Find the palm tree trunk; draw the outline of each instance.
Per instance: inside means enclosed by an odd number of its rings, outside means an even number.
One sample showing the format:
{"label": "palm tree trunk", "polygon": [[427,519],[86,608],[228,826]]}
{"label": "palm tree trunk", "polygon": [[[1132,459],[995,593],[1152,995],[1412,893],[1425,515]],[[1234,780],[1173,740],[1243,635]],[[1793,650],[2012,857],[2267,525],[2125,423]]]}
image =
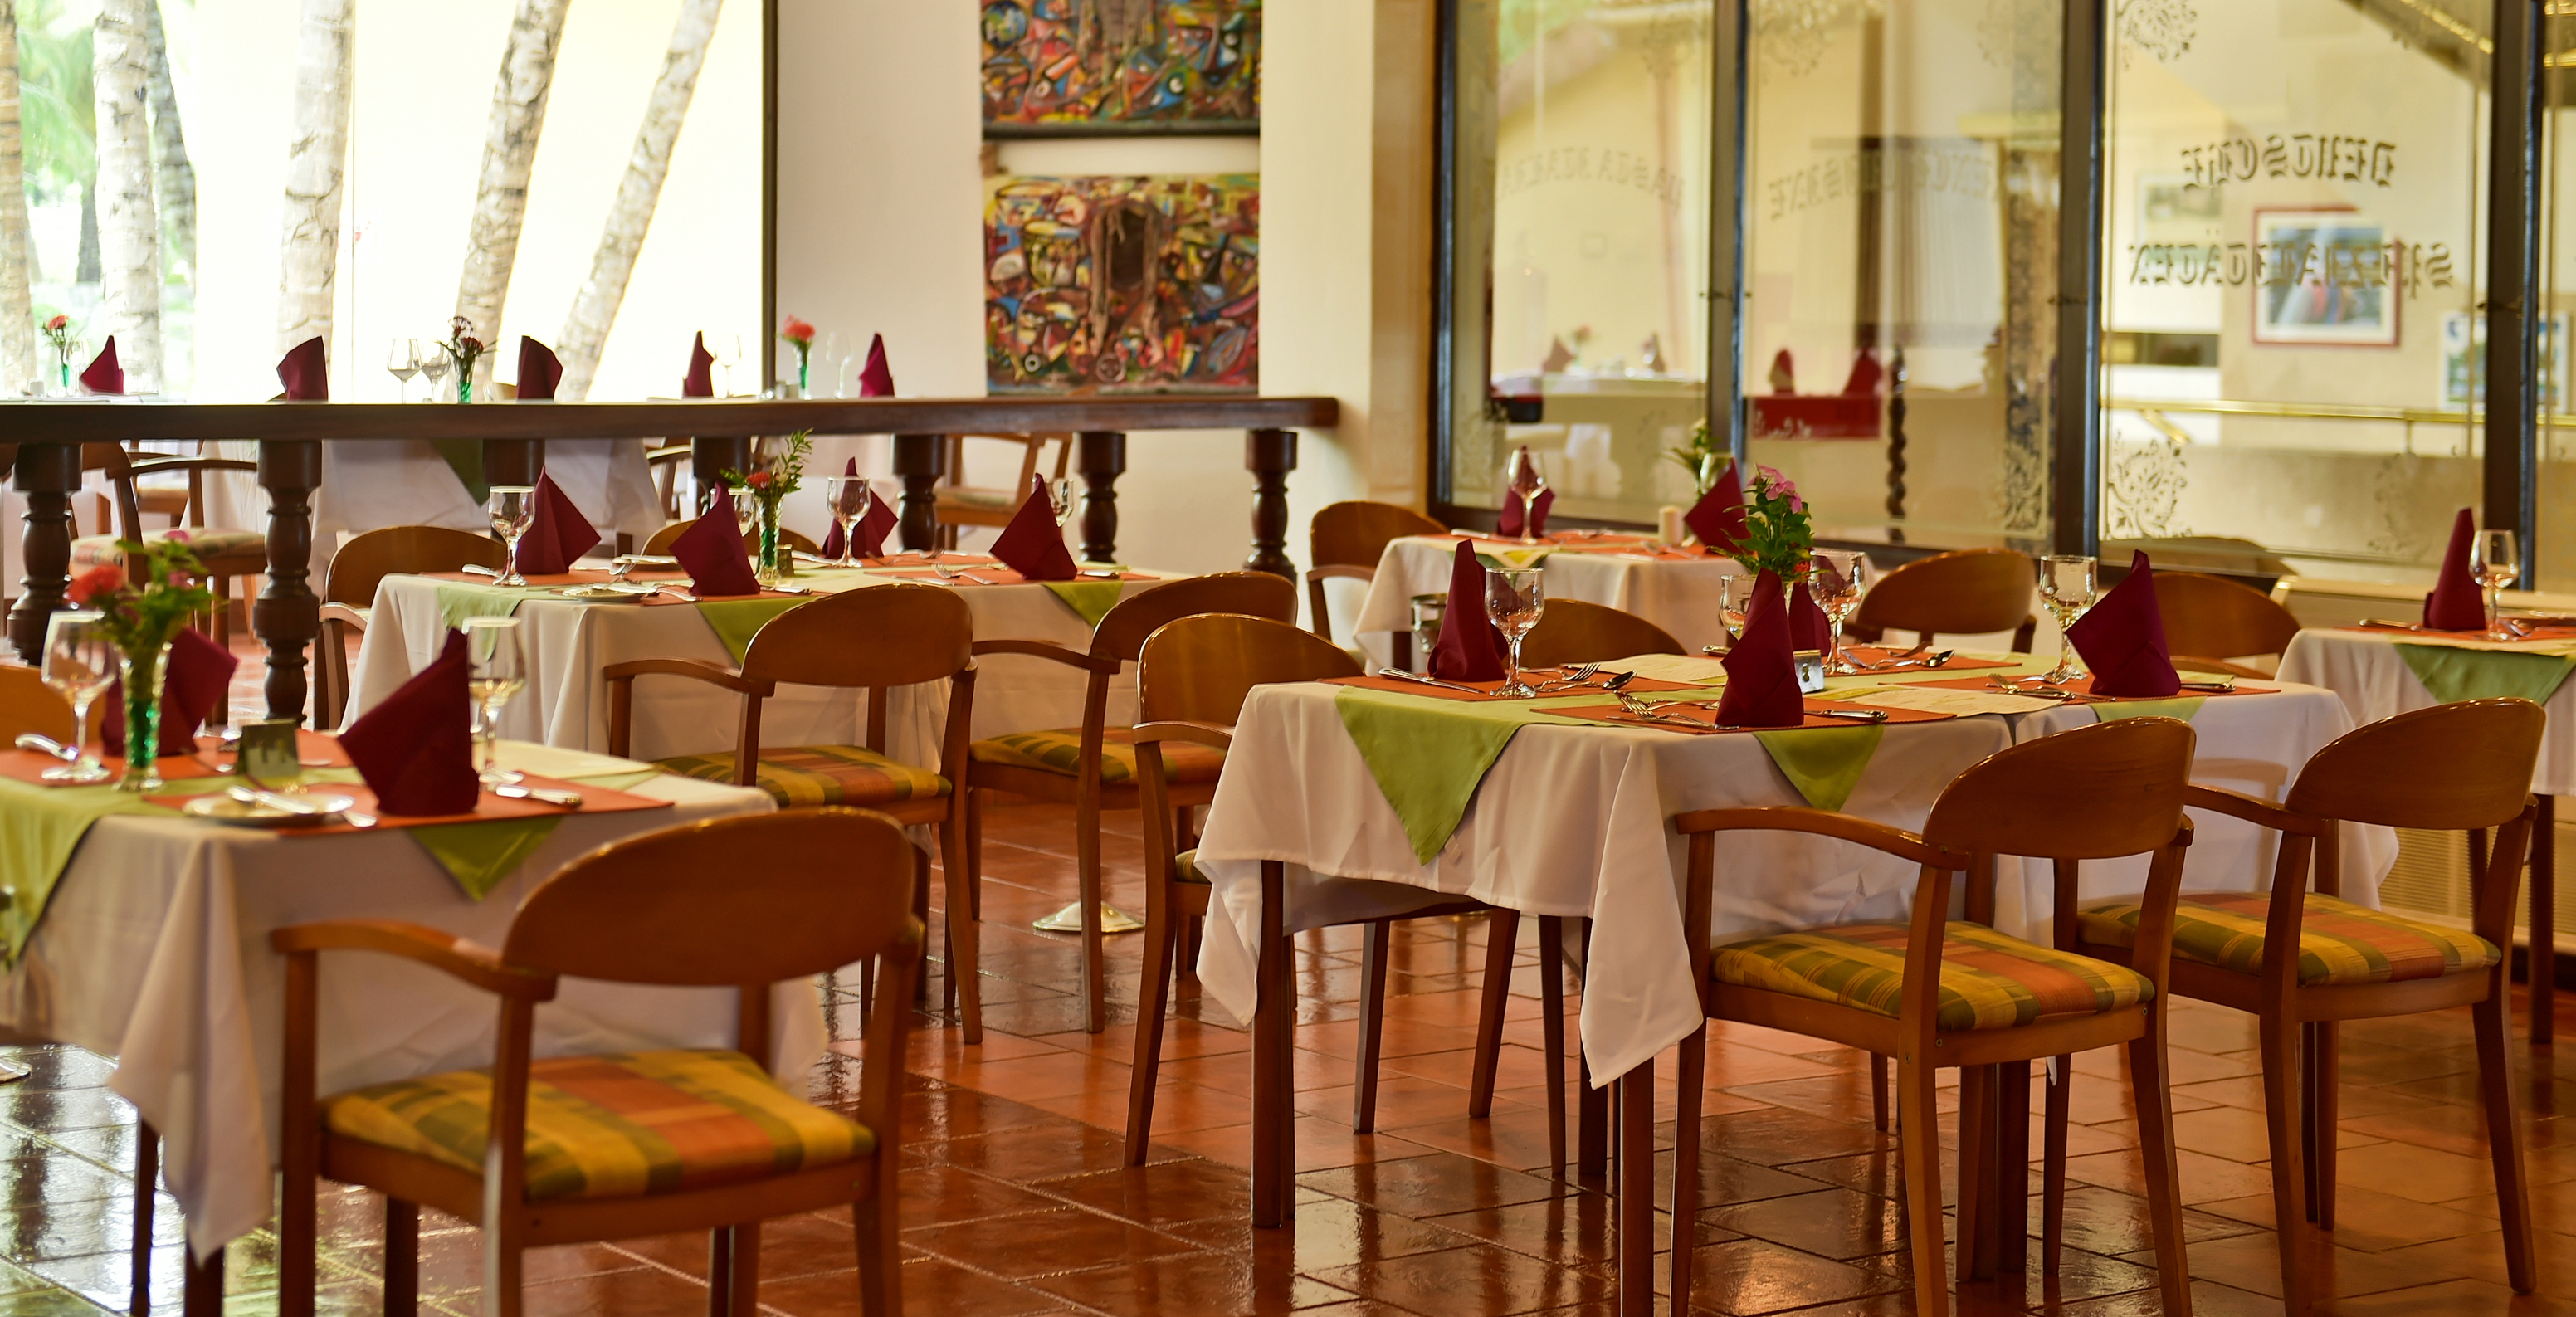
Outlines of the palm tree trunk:
{"label": "palm tree trunk", "polygon": [[305,0],[301,23],[293,122],[285,195],[277,348],[281,353],[311,337],[331,338],[335,303],[336,273],[351,100],[352,0]]}
{"label": "palm tree trunk", "polygon": [[469,321],[476,335],[496,346],[525,213],[530,176],[542,128],[568,0],[520,0],[496,85],[466,257],[454,314]]}
{"label": "palm tree trunk", "polygon": [[148,47],[147,83],[156,174],[156,194],[169,256],[178,267],[193,273],[197,254],[196,179],[187,149],[169,64],[160,0],[145,0],[144,9]]}
{"label": "palm tree trunk", "polygon": [[135,392],[158,390],[165,378],[161,324],[160,227],[155,199],[148,103],[148,45],[144,9],[149,0],[102,0],[94,31],[94,70],[103,312],[93,331],[119,338],[120,360]]}
{"label": "palm tree trunk", "polygon": [[570,401],[585,398],[655,211],[676,140],[686,116],[723,0],[683,0],[664,68],[654,88],[626,170],[608,216],[591,270],[554,344],[564,369],[557,396]]}
{"label": "palm tree trunk", "polygon": [[30,223],[26,199],[16,0],[0,0],[0,393],[15,393],[42,374],[33,327],[31,287],[34,277]]}
{"label": "palm tree trunk", "polygon": [[100,251],[96,179],[92,177],[82,183],[80,227],[76,256],[74,283],[98,285],[103,279]]}

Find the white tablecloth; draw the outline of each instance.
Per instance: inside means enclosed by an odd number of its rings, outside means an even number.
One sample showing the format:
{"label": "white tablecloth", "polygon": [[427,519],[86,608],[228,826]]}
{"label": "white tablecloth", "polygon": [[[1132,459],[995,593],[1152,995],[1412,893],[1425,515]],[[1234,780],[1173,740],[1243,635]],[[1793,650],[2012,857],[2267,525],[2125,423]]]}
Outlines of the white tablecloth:
{"label": "white tablecloth", "polygon": [[[118,1057],[112,1086],[163,1134],[165,1173],[200,1255],[263,1224],[273,1215],[271,1174],[282,1052],[284,962],[267,945],[272,929],[317,920],[364,917],[414,921],[499,947],[522,899],[565,862],[608,842],[701,819],[768,812],[773,804],[760,791],[663,776],[631,790],[675,802],[673,809],[568,816],[511,877],[478,903],[410,837],[398,831],[303,838],[166,817],[113,815],[95,824],[64,874],[21,961],[0,985],[0,1015],[12,1028]],[[322,1092],[490,1063],[498,999],[432,970],[390,957],[344,951],[323,957],[318,1083]],[[574,980],[537,1012],[537,1055],[731,1045],[736,1009],[732,990],[675,989]],[[804,982],[779,985],[773,1046],[782,1076],[807,1074],[827,1041],[816,987]],[[578,771],[561,752],[504,744],[503,763],[539,773]]]}
{"label": "white tablecloth", "polygon": [[[1714,558],[1690,561],[1656,560],[1642,553],[1557,552],[1546,558],[1544,587],[1549,597],[1581,600],[1635,613],[1661,626],[1695,653],[1701,646],[1723,644],[1726,638],[1720,616],[1723,579],[1741,571],[1732,560]],[[1458,539],[1452,536],[1419,536],[1396,539],[1385,548],[1354,628],[1361,636],[1411,629],[1410,599],[1417,594],[1448,594]]]}
{"label": "white tablecloth", "polygon": [[[2406,665],[2395,646],[2411,638],[2403,633],[2311,628],[2297,632],[2282,660],[2281,678],[2325,687],[2340,696],[2356,726],[2440,703]],[[2549,715],[2532,785],[2534,792],[2553,796],[2576,795],[2576,680],[2560,686],[2545,707]]]}
{"label": "white tablecloth", "polygon": [[[1581,1010],[1582,1041],[1603,1084],[1701,1026],[1679,926],[1684,848],[1667,819],[1688,809],[1804,803],[1751,735],[1693,736],[1638,728],[1526,726],[1495,763],[1446,849],[1421,865],[1334,708],[1335,687],[1309,684],[1257,687],[1248,699],[1199,845],[1198,862],[1215,885],[1198,970],[1207,997],[1242,1021],[1255,1007],[1261,860],[1290,863],[1291,928],[1404,909],[1381,883],[1410,892],[1459,894],[1531,914],[1592,918],[1593,953]],[[1734,833],[1719,841],[1715,923],[1721,941],[1836,921],[1906,918],[1914,867],[1849,843],[1780,834]],[[1941,789],[1963,769],[2005,746],[2096,722],[2089,708],[2059,707],[2010,719],[1991,715],[1890,727],[1845,810],[1910,830],[1920,827]],[[2209,699],[2192,720],[2199,737],[2194,780],[2275,798],[2309,755],[2353,725],[2331,692],[2296,686],[2278,693]],[[2184,883],[2192,890],[2259,890],[2269,885],[2274,835],[2235,820],[2199,816]],[[2054,903],[2048,866],[1999,865],[1996,926],[2046,942]],[[2397,851],[2391,831],[2355,828],[2345,844],[2345,895],[2370,904]],[[2133,892],[2144,886],[2145,858],[2086,867],[2085,897]]]}
{"label": "white tablecloth", "polygon": [[[530,667],[530,686],[502,713],[502,735],[573,748],[607,751],[609,727],[604,666],[642,658],[698,659],[730,668],[734,660],[696,607],[645,606],[532,599],[517,610]],[[396,576],[383,580],[352,679],[351,717],[361,714],[434,658],[444,638],[434,580]],[[1000,655],[978,659],[973,734],[978,737],[1080,725],[1087,673],[1066,665],[1024,656]],[[735,744],[741,697],[709,685],[671,677],[638,679],[631,753],[642,760],[731,749]],[[959,586],[971,609],[977,639],[1045,640],[1084,652],[1092,642],[1092,626],[1043,585]],[[857,690],[789,686],[763,705],[762,729],[768,745],[845,744],[857,741],[865,707]],[[946,684],[900,691],[890,703],[888,753],[907,762],[934,765],[946,709]],[[1107,716],[1112,726],[1133,720],[1133,668],[1114,682]],[[1127,585],[1129,595],[1161,582],[1138,581]],[[887,584],[898,578],[870,576],[867,584]]]}

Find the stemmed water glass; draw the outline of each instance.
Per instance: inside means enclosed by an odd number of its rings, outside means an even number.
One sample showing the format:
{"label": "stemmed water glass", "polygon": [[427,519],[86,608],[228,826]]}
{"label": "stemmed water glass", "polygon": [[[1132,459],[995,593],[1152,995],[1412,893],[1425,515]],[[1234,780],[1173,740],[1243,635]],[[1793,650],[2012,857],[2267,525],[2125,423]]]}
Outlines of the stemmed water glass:
{"label": "stemmed water glass", "polygon": [[2039,591],[2060,628],[2061,650],[2057,664],[2042,680],[2052,684],[2061,683],[2075,675],[2081,675],[2067,630],[2096,601],[2098,562],[2094,557],[2082,555],[2050,555],[2039,559]]}
{"label": "stemmed water glass", "polygon": [[737,489],[730,492],[730,500],[739,535],[749,535],[758,524],[759,506],[757,495],[748,489]]}
{"label": "stemmed water glass", "polygon": [[398,401],[408,403],[408,380],[421,372],[422,366],[418,341],[413,339],[393,339],[385,368],[398,380]]}
{"label": "stemmed water glass", "polygon": [[1845,675],[1867,670],[1851,659],[1842,641],[1843,628],[1871,582],[1872,570],[1868,556],[1858,551],[1823,549],[1814,551],[1810,591],[1829,617],[1827,671]]}
{"label": "stemmed water glass", "polygon": [[507,571],[494,583],[503,586],[524,586],[529,583],[519,570],[519,543],[532,525],[535,501],[535,486],[490,486],[487,507],[492,529],[504,539],[508,547]]}
{"label": "stemmed water glass", "polygon": [[1720,620],[1731,642],[1741,641],[1756,580],[1753,576],[1729,575],[1719,577],[1720,593]]}
{"label": "stemmed water glass", "polygon": [[2515,584],[2519,577],[2519,559],[2516,533],[2511,530],[2484,530],[2479,533],[2473,549],[2472,573],[2484,590],[2487,639],[2512,640],[2518,638],[2503,626],[2500,616],[2500,591]]}
{"label": "stemmed water glass", "polygon": [[481,779],[488,784],[506,780],[497,765],[497,719],[502,708],[526,686],[525,658],[517,619],[484,617],[465,620],[464,628],[467,644],[469,691],[474,702],[475,734],[481,748]]}
{"label": "stemmed water glass", "polygon": [[867,477],[851,475],[825,477],[826,496],[832,517],[842,536],[842,553],[836,565],[845,568],[856,567],[856,530],[870,513],[874,498],[872,487]]}
{"label": "stemmed water glass", "polygon": [[842,355],[838,331],[825,331],[814,344],[810,354],[807,388],[809,397],[842,397],[840,386],[841,370],[839,362]]}
{"label": "stemmed water glass", "polygon": [[1073,481],[1069,478],[1059,478],[1050,484],[1047,490],[1053,518],[1060,528],[1067,522],[1074,507]]}
{"label": "stemmed water glass", "polygon": [[1488,568],[1486,602],[1488,615],[1504,636],[1509,650],[1509,670],[1506,683],[1494,693],[1513,698],[1531,698],[1539,693],[1520,679],[1520,654],[1524,639],[1540,620],[1544,611],[1543,568]]}
{"label": "stemmed water glass", "polygon": [[94,783],[108,781],[112,771],[86,750],[90,707],[117,677],[117,651],[100,613],[92,611],[66,611],[53,614],[47,624],[41,671],[43,682],[70,703],[75,717],[69,747],[79,753],[74,763],[45,770],[42,775],[47,782]]}
{"label": "stemmed water glass", "polygon": [[724,372],[725,379],[724,396],[735,396],[734,381],[734,370],[741,360],[743,355],[741,336],[736,334],[723,334],[716,336],[714,350],[718,364]]}
{"label": "stemmed water glass", "polygon": [[1540,538],[1536,532],[1534,511],[1537,500],[1548,488],[1548,483],[1535,459],[1525,447],[1516,451],[1510,464],[1505,497],[1519,500],[1521,511],[1521,526],[1520,541],[1525,544],[1537,543]]}
{"label": "stemmed water glass", "polygon": [[442,382],[452,370],[452,362],[444,348],[435,348],[418,359],[419,374],[430,385],[427,401],[438,402]]}

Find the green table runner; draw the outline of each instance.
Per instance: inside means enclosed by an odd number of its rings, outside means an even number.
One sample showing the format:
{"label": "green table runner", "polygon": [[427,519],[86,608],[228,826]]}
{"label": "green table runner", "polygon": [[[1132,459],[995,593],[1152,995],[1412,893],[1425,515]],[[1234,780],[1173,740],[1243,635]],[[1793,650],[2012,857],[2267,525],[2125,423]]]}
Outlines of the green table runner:
{"label": "green table runner", "polygon": [[2437,702],[2446,703],[2488,698],[2521,698],[2545,705],[2576,667],[2576,657],[2549,653],[2525,653],[2400,643],[2395,646],[2399,656]]}
{"label": "green table runner", "polygon": [[435,599],[439,609],[442,632],[459,629],[467,619],[486,617],[510,617],[527,600],[552,596],[557,586],[504,587],[468,582],[434,582]]}

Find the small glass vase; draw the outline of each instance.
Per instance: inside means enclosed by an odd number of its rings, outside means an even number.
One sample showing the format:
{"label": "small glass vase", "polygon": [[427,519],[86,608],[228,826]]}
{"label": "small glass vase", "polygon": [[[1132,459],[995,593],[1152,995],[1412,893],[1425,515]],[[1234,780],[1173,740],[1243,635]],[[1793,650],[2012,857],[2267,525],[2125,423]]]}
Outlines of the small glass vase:
{"label": "small glass vase", "polygon": [[473,378],[474,364],[470,363],[462,363],[462,368],[457,371],[457,404],[470,404],[473,400],[474,383]]}
{"label": "small glass vase", "polygon": [[783,558],[779,524],[779,505],[777,501],[765,498],[759,501],[758,522],[758,544],[755,568],[755,580],[765,588],[783,583],[792,573]]}
{"label": "small glass vase", "polygon": [[70,396],[72,376],[68,354],[61,356],[58,361],[58,368],[59,388],[63,396]]}
{"label": "small glass vase", "polygon": [[812,397],[810,381],[810,347],[799,346],[798,354],[797,397]]}
{"label": "small glass vase", "polygon": [[160,789],[164,784],[157,772],[157,753],[164,686],[170,642],[166,640],[141,652],[120,653],[119,660],[125,715],[125,766],[116,788],[122,792],[139,793]]}

